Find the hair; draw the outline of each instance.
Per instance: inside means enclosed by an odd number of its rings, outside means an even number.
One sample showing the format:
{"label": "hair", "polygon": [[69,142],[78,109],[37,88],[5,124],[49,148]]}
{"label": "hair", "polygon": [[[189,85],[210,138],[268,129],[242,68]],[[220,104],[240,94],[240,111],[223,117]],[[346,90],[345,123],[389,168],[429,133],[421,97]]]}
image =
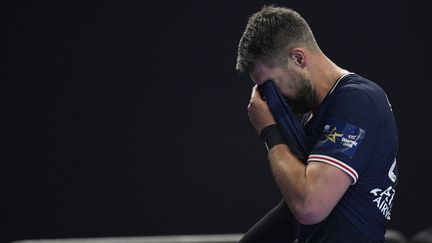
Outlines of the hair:
{"label": "hair", "polygon": [[287,63],[290,52],[294,47],[301,46],[305,47],[314,52],[320,51],[312,32],[308,24],[300,14],[293,10],[288,8],[271,6],[264,6],[261,10],[250,17],[245,30],[239,42],[237,62],[236,69],[241,72],[249,72],[258,64],[263,64],[269,67],[277,67]]}

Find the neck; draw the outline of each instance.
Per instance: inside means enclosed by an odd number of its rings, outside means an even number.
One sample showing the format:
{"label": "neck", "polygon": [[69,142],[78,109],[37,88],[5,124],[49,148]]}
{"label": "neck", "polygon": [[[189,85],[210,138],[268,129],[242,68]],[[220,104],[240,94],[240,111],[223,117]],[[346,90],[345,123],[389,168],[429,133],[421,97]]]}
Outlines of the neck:
{"label": "neck", "polygon": [[343,74],[348,73],[348,71],[343,69],[339,67],[323,54],[316,59],[315,68],[310,74],[310,79],[313,84],[315,95],[315,102],[317,107],[321,103],[330,91],[337,81]]}

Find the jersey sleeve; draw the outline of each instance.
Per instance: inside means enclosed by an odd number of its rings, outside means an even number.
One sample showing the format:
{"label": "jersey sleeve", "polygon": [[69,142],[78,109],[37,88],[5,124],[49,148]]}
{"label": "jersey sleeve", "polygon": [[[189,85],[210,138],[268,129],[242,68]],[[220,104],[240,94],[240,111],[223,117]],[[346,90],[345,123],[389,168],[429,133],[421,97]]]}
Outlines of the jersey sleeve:
{"label": "jersey sleeve", "polygon": [[364,170],[366,169],[373,159],[374,146],[378,138],[377,136],[379,127],[380,119],[379,113],[373,100],[365,91],[353,88],[341,90],[335,94],[329,109],[325,115],[320,127],[321,131],[318,134],[318,138],[308,158],[308,163],[313,162],[322,162],[336,167],[347,173],[352,179],[354,185]]}

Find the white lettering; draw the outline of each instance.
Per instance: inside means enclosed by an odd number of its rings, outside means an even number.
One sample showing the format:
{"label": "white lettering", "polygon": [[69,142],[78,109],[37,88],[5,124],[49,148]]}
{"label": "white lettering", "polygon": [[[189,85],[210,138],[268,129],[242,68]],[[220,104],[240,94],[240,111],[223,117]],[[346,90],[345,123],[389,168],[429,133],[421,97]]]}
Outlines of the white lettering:
{"label": "white lettering", "polygon": [[392,205],[392,202],[394,198],[395,192],[394,188],[392,191],[392,195],[390,200],[389,201],[389,205]]}
{"label": "white lettering", "polygon": [[377,188],[370,191],[370,193],[374,195],[376,197],[372,202],[376,203],[377,207],[386,219],[390,220],[391,216],[391,212],[392,204],[394,197],[395,193],[395,189],[391,186],[390,186],[385,190],[384,190]]}
{"label": "white lettering", "polygon": [[377,207],[380,208],[380,205],[381,197],[379,197],[375,199],[372,201],[377,203]]}
{"label": "white lettering", "polygon": [[374,189],[369,192],[375,195],[373,196],[378,196],[378,192],[381,192],[382,190],[378,188]]}
{"label": "white lettering", "polygon": [[395,158],[393,163],[388,173],[388,175],[390,179],[394,184],[395,182],[397,178],[397,177],[394,172],[394,171],[396,164],[396,158]]}
{"label": "white lettering", "polygon": [[352,148],[354,146],[351,144],[345,143],[341,144],[346,147]]}
{"label": "white lettering", "polygon": [[388,188],[380,194],[380,196],[384,196],[384,195],[388,197],[390,196],[390,191],[392,190],[392,186],[391,186]]}
{"label": "white lettering", "polygon": [[384,200],[381,207],[381,213],[382,211],[385,216],[385,213],[388,208],[387,204],[386,204]]}
{"label": "white lettering", "polygon": [[342,140],[342,141],[344,144],[344,146],[349,146],[350,148],[354,146],[357,146],[358,144],[357,142],[343,137]]}

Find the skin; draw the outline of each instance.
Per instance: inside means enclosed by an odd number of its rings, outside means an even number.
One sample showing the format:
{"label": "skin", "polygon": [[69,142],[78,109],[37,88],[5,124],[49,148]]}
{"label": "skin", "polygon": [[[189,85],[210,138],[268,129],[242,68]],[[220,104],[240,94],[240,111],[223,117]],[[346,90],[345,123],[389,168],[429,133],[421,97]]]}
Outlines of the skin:
{"label": "skin", "polygon": [[[281,144],[272,148],[268,154],[268,158],[274,178],[279,187],[288,206],[298,221],[303,224],[317,224],[327,217],[352,183],[352,178],[340,169],[328,164],[317,162],[310,162],[306,165],[299,160],[290,150],[287,145]],[[256,85],[252,90],[251,98],[248,107],[248,113],[250,121],[259,135],[263,128],[276,123],[267,104],[265,103],[257,90],[257,86],[269,79],[273,80],[283,95],[291,99],[295,99],[300,85],[295,78],[302,77],[311,83],[314,96],[313,100],[314,106],[318,106],[323,100],[340,76],[348,72],[336,65],[320,51],[313,52],[304,47],[298,47],[292,49],[286,65],[272,68],[262,64],[256,65],[249,74]]]}

